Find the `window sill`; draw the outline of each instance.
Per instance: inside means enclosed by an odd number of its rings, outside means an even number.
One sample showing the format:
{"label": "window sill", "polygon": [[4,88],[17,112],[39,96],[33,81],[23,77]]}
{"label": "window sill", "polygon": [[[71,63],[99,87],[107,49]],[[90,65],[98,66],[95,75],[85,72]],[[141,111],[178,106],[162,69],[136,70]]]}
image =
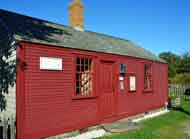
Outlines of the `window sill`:
{"label": "window sill", "polygon": [[129,90],[129,93],[135,93],[137,91],[135,90]]}
{"label": "window sill", "polygon": [[153,93],[153,90],[151,89],[148,89],[144,90],[144,93]]}
{"label": "window sill", "polygon": [[75,100],[88,99],[95,99],[99,96],[73,96],[72,99]]}

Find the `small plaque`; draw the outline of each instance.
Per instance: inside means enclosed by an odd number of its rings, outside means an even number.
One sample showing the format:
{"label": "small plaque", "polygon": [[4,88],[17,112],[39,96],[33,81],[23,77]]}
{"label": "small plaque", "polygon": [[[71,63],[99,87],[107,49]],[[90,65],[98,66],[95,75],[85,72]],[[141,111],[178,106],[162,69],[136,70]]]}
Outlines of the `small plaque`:
{"label": "small plaque", "polygon": [[55,70],[59,71],[62,70],[63,67],[62,58],[58,58],[48,57],[40,57],[40,69],[43,70]]}

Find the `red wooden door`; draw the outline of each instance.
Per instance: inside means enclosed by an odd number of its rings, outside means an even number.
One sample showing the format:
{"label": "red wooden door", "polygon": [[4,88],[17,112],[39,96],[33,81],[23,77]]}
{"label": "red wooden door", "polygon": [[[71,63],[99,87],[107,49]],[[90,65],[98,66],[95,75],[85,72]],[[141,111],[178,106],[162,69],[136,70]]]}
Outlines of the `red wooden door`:
{"label": "red wooden door", "polygon": [[114,82],[114,68],[113,63],[105,62],[101,62],[100,71],[100,85],[101,89],[100,87],[101,101],[100,106],[102,118],[105,119],[113,116],[114,114],[114,87],[115,89]]}

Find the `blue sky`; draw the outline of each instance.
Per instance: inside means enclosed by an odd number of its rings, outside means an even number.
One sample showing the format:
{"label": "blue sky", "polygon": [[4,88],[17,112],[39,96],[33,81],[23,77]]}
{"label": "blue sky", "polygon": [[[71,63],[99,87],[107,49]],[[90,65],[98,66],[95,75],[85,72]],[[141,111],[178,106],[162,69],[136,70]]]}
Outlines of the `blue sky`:
{"label": "blue sky", "polygon": [[[83,0],[85,7],[85,29],[119,37],[132,40],[139,45],[151,51],[156,54],[165,51],[171,51],[180,54],[190,50],[190,0]],[[43,19],[66,25],[70,24],[68,20],[69,19],[68,6],[70,0],[2,0],[0,3],[0,8],[8,10]]]}

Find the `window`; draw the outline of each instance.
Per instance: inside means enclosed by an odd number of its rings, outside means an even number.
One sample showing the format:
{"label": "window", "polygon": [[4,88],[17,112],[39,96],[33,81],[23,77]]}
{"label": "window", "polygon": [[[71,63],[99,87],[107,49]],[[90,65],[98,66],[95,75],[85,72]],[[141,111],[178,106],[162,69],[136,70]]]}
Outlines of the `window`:
{"label": "window", "polygon": [[133,92],[136,91],[136,76],[134,75],[130,75],[129,78],[129,91]]}
{"label": "window", "polygon": [[125,64],[120,64],[120,74],[125,74],[126,72],[127,67],[126,66]]}
{"label": "window", "polygon": [[92,59],[87,57],[77,57],[76,60],[76,95],[79,96],[90,96],[92,95],[93,87],[93,68]]}
{"label": "window", "polygon": [[124,64],[120,64],[120,65],[119,69],[120,67],[119,71],[120,69],[119,73],[120,71],[119,77],[119,81],[120,91],[123,91],[121,92],[125,91],[125,83],[126,69],[126,65]]}
{"label": "window", "polygon": [[119,81],[120,91],[122,91],[122,93],[125,89],[125,76],[121,75],[120,74]]}
{"label": "window", "polygon": [[144,67],[144,89],[147,90],[152,90],[152,68],[151,64],[145,64]]}

